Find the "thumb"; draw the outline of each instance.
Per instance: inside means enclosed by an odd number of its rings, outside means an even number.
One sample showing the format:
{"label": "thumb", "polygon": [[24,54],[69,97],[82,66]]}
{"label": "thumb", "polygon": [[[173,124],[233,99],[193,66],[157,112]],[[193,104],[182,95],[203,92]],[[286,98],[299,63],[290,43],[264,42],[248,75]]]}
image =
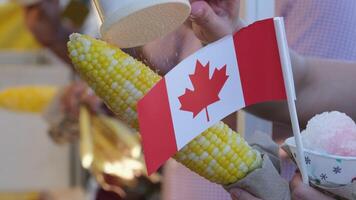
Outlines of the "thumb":
{"label": "thumb", "polygon": [[207,2],[205,1],[196,1],[198,2],[193,2],[191,6],[191,14],[192,22],[193,20],[196,24],[208,29],[212,29],[213,27],[211,26],[216,25],[218,17]]}
{"label": "thumb", "polygon": [[191,4],[192,11],[191,9],[191,18],[193,29],[196,35],[201,41],[206,42],[212,42],[221,38],[222,37],[232,33],[232,31],[228,24],[219,16],[218,16],[206,1],[196,1]]}

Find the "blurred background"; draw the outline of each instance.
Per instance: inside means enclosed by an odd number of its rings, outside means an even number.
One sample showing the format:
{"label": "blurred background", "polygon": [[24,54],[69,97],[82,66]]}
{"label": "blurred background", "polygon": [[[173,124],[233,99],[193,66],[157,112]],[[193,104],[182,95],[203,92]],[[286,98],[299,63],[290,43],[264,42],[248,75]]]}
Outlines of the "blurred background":
{"label": "blurred background", "polygon": [[[26,100],[27,96],[33,97],[47,93],[53,96],[62,88],[70,83],[74,78],[71,68],[48,49],[39,43],[27,28],[25,21],[25,10],[17,1],[0,0],[0,105],[6,108],[0,108],[0,200],[13,200],[64,199],[71,200],[98,199],[98,185],[105,189],[110,189],[115,192],[100,199],[121,199],[119,191],[112,188],[105,188],[101,182],[100,176],[104,181],[109,182],[103,174],[108,171],[102,163],[89,167],[84,164],[85,151],[78,144],[84,141],[69,139],[64,142],[57,138],[55,133],[49,134],[53,121],[51,114],[45,114],[47,109],[27,108],[24,113],[21,109],[22,104],[30,104],[31,100]],[[78,1],[60,0],[61,18],[64,23],[71,22],[73,26],[82,26],[89,12],[93,9],[88,1]],[[273,0],[242,0],[241,14],[242,18],[249,22],[273,16],[274,12],[274,5]],[[259,119],[240,111],[237,124],[239,132],[246,135],[256,129],[268,133],[272,133],[272,125],[268,122]],[[161,187],[157,186],[157,194],[152,195],[149,199],[169,199],[169,189],[161,196]],[[138,190],[143,190],[154,187],[160,180],[159,175],[156,180],[149,179],[149,186],[134,186]],[[132,186],[125,183],[125,179],[113,180],[119,188]],[[115,131],[113,127],[112,134],[119,140],[118,132],[123,132],[123,128]],[[112,175],[118,174],[121,168],[111,167]],[[38,86],[45,87],[40,89],[39,95],[36,90]],[[103,146],[117,146],[119,142]],[[81,117],[85,120],[85,112],[81,112]],[[18,90],[20,86],[25,87],[24,91]],[[89,115],[89,120],[98,120]],[[134,146],[126,145],[131,151]],[[91,26],[95,28],[99,26],[99,23]],[[55,106],[52,110],[60,112]],[[143,199],[140,197],[134,197],[131,199]],[[20,107],[19,111],[14,105]],[[51,90],[56,90],[52,95]],[[107,141],[104,136],[103,142]],[[84,169],[83,166],[91,169]],[[100,144],[90,144],[95,146]]]}

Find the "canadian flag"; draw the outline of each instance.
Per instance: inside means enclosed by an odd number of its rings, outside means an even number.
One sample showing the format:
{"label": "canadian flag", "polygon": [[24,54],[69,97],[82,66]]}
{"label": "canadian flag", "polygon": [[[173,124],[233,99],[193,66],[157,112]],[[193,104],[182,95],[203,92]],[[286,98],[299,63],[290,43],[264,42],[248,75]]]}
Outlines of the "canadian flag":
{"label": "canadian flag", "polygon": [[257,22],[241,30],[235,34],[226,37],[201,49],[181,62],[174,68],[145,96],[138,102],[138,116],[148,174],[155,171],[169,158],[202,132],[228,115],[249,105],[275,100],[283,100],[287,98],[282,67],[278,41],[275,28],[279,18],[275,18]]}

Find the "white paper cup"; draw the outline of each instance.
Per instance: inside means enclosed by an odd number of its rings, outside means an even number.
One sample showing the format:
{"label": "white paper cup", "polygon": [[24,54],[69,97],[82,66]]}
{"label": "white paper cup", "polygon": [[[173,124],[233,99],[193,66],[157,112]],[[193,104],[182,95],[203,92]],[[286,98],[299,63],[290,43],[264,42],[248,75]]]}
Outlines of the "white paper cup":
{"label": "white paper cup", "polygon": [[[320,153],[312,150],[304,149],[305,157],[303,160],[305,161],[309,178],[318,184],[328,187],[347,185],[351,183],[356,182],[356,157],[348,157],[338,156]],[[291,137],[286,140],[283,148],[287,150],[296,161],[296,147],[294,137]]]}
{"label": "white paper cup", "polygon": [[190,13],[190,5],[189,0],[94,0],[97,10],[102,21],[101,32],[103,39],[110,43],[118,46],[121,48],[129,48],[143,45],[160,37],[174,30],[182,24],[188,17]]}

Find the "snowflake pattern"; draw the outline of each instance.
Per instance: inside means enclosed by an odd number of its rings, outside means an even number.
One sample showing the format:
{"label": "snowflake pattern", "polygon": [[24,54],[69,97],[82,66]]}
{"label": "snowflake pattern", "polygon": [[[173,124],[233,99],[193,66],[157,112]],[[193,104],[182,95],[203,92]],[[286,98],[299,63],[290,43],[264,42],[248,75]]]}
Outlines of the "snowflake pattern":
{"label": "snowflake pattern", "polygon": [[307,155],[305,158],[305,162],[308,166],[309,165],[311,164],[311,160]]}
{"label": "snowflake pattern", "polygon": [[336,174],[341,173],[342,167],[341,169],[338,165],[337,167],[333,167],[333,172]]}
{"label": "snowflake pattern", "polygon": [[320,175],[321,180],[326,181],[328,177],[327,178],[327,174],[323,173]]}

